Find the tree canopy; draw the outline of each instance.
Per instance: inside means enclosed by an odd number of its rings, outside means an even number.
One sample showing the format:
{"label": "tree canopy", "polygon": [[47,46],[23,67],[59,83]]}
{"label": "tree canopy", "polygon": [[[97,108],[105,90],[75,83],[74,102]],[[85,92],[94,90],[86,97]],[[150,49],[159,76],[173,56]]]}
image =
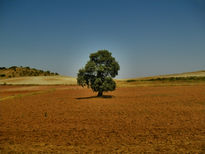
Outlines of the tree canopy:
{"label": "tree canopy", "polygon": [[113,79],[117,74],[118,76],[118,72],[120,68],[120,67],[118,63],[112,55],[112,53],[107,50],[100,50],[95,53],[91,53],[89,57],[90,59],[87,63],[84,68],[80,69],[77,75],[77,83],[83,87],[86,86],[89,88],[91,88],[94,92],[98,92],[98,96],[102,96],[103,94],[103,92],[111,91],[115,90],[116,86],[116,84],[114,80]]}

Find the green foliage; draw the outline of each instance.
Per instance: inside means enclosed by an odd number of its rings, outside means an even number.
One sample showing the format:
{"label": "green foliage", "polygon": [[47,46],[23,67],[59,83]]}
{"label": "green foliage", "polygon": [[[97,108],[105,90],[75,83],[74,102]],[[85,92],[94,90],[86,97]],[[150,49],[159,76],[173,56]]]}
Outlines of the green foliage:
{"label": "green foliage", "polygon": [[13,66],[8,69],[10,69],[14,70],[15,72],[17,67],[18,66]]}
{"label": "green foliage", "polygon": [[0,74],[0,77],[5,77],[7,75],[3,74]]}
{"label": "green foliage", "polygon": [[136,82],[136,80],[135,80],[130,79],[130,80],[125,81],[127,82]]}
{"label": "green foliage", "polygon": [[200,77],[195,76],[192,76],[188,77],[174,77],[160,78],[155,78],[147,80],[148,81],[205,81],[205,77],[202,77],[198,76]]}
{"label": "green foliage", "polygon": [[7,68],[5,67],[0,67],[0,70],[5,70]]}
{"label": "green foliage", "polygon": [[0,77],[5,77],[7,75],[3,74],[0,74]]}
{"label": "green foliage", "polygon": [[[13,66],[8,68],[4,67],[0,67],[0,70],[1,72],[0,77],[7,77],[12,78],[10,77],[15,77],[22,76],[20,77],[27,76],[53,76],[58,75],[60,74],[48,71],[39,70],[34,68],[20,66],[21,67]],[[10,70],[4,75],[6,76],[1,75],[1,73],[2,74],[6,72],[3,70]]]}
{"label": "green foliage", "polygon": [[83,87],[86,86],[89,88],[90,87],[94,92],[98,92],[98,96],[102,96],[103,92],[111,91],[115,90],[116,86],[116,84],[112,78],[113,78],[117,75],[120,68],[119,64],[118,63],[112,55],[112,53],[106,50],[100,50],[95,53],[90,54],[89,58],[91,59],[87,62],[87,63],[84,68],[80,69],[77,75],[77,83]]}

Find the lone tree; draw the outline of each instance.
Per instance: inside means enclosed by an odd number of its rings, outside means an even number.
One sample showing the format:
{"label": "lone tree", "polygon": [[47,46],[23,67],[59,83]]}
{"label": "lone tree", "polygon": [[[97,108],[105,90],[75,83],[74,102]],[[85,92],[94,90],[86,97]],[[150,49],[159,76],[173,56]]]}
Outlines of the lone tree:
{"label": "lone tree", "polygon": [[87,63],[84,68],[80,69],[77,75],[77,83],[83,87],[87,85],[88,89],[90,86],[91,88],[94,92],[98,92],[98,94],[97,96],[99,97],[103,95],[103,92],[111,91],[115,90],[116,86],[116,84],[114,80],[111,78],[114,78],[117,74],[118,76],[118,71],[120,68],[119,64],[118,63],[112,55],[112,53],[107,50],[100,50],[95,53],[90,54],[89,58],[91,59],[87,62]]}

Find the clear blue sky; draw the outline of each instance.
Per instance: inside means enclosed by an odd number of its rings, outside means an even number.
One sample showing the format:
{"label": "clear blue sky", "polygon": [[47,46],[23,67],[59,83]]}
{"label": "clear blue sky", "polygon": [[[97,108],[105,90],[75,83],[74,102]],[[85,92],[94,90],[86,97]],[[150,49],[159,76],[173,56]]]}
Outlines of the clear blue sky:
{"label": "clear blue sky", "polygon": [[185,72],[205,69],[205,1],[201,0],[143,0],[139,1],[135,0],[0,0],[0,66],[10,67],[14,65],[19,66],[28,66],[51,71],[57,72],[63,75],[76,76],[78,69],[82,68],[89,59],[89,54],[100,49],[106,49],[110,51],[119,63],[121,67],[118,78],[127,78],[172,73]]}

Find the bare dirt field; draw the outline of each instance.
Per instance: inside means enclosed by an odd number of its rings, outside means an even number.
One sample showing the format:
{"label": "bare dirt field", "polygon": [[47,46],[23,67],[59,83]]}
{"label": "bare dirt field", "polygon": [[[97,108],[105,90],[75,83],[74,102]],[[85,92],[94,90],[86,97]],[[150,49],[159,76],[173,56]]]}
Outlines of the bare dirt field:
{"label": "bare dirt field", "polygon": [[187,86],[163,86],[131,87],[121,87],[113,92],[106,93],[104,98],[96,98],[94,93],[89,89],[83,88],[76,86],[0,86],[0,153],[17,152],[41,152],[82,153],[86,152],[90,153],[94,152],[98,153],[116,153],[157,152],[167,153],[180,152],[203,153],[205,150],[205,85],[191,85]]}

